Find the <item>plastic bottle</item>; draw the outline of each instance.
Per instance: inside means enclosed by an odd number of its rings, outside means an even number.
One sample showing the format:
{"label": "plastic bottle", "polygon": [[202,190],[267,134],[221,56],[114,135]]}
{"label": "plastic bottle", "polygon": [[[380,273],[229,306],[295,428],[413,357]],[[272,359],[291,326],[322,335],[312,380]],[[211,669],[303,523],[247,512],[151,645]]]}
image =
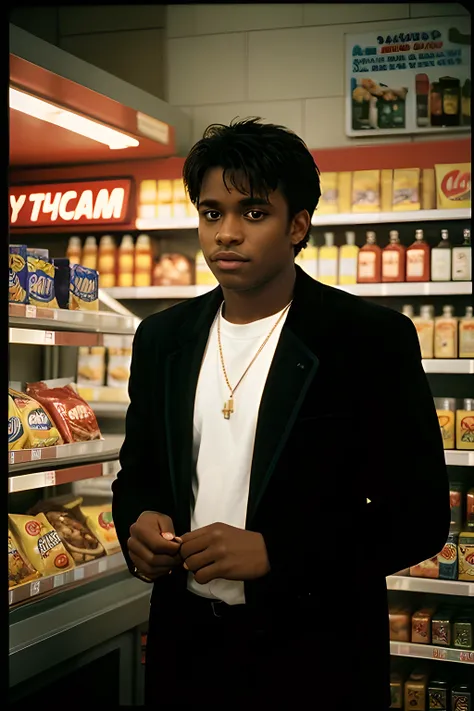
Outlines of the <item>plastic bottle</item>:
{"label": "plastic bottle", "polygon": [[465,316],[459,319],[459,358],[474,358],[474,327],[473,306],[467,306],[466,309]]}
{"label": "plastic bottle", "polygon": [[452,281],[471,281],[471,257],[472,249],[469,229],[465,229],[463,232],[463,236],[464,240],[462,245],[454,246],[452,250]]}
{"label": "plastic bottle", "polygon": [[458,330],[457,318],[453,316],[454,308],[450,304],[443,307],[443,314],[435,319],[435,339],[434,354],[435,358],[457,358],[458,354],[457,342]]}
{"label": "plastic bottle", "polygon": [[321,283],[329,285],[336,285],[338,276],[338,247],[334,245],[334,233],[330,232],[324,233],[325,245],[321,247],[319,251],[318,272],[319,276],[318,279]]}
{"label": "plastic bottle", "polygon": [[100,288],[110,288],[116,286],[116,270],[117,250],[115,242],[112,236],[108,235],[105,235],[101,237],[99,244],[98,258],[99,284]]}
{"label": "plastic bottle", "polygon": [[67,248],[66,252],[66,256],[69,260],[69,264],[80,264],[82,257],[82,250],[81,239],[76,236],[71,236],[69,239]]}
{"label": "plastic bottle", "polygon": [[118,252],[117,267],[117,285],[121,287],[132,287],[134,278],[134,248],[133,237],[130,235],[123,235]]}
{"label": "plastic bottle", "polygon": [[412,318],[413,322],[417,331],[421,353],[423,359],[432,359],[434,356],[434,307],[431,305],[422,305],[420,311],[420,315]]}
{"label": "plastic bottle", "polygon": [[355,242],[356,238],[355,232],[351,231],[347,231],[345,234],[346,242],[339,250],[339,276],[338,283],[342,285],[357,284],[357,268],[359,249]]}
{"label": "plastic bottle", "polygon": [[97,269],[98,251],[97,242],[95,236],[88,236],[85,241],[84,248],[82,254],[82,266],[96,270]]}
{"label": "plastic bottle", "polygon": [[451,250],[452,246],[449,240],[448,230],[444,229],[441,232],[441,240],[436,247],[433,248],[431,254],[431,281],[451,281],[451,267],[452,257]]}
{"label": "plastic bottle", "polygon": [[151,244],[149,235],[142,234],[138,236],[135,248],[134,273],[134,286],[147,287],[152,285],[153,256]]}
{"label": "plastic bottle", "polygon": [[360,250],[358,256],[358,260],[357,283],[380,283],[381,279],[381,267],[382,251],[376,242],[376,235],[374,231],[368,231],[366,234],[366,242]]}
{"label": "plastic bottle", "polygon": [[463,449],[474,450],[474,399],[467,398],[463,400],[463,405],[462,409],[456,411],[456,449]]}

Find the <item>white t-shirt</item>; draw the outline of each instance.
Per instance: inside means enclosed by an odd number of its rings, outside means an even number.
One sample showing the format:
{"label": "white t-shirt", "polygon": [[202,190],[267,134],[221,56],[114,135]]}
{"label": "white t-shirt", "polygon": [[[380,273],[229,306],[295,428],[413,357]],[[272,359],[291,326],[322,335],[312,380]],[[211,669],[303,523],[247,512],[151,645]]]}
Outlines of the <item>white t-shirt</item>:
{"label": "white t-shirt", "polygon": [[[191,512],[191,531],[219,521],[243,529],[245,528],[251,468],[256,428],[260,403],[267,377],[288,311],[287,310],[277,327],[238,387],[233,398],[234,410],[229,419],[225,419],[222,411],[230,396],[223,372],[218,349],[217,324],[218,314],[211,328],[198,382],[195,400],[193,450],[196,472],[193,482],[194,506]],[[230,323],[221,316],[221,341],[224,361],[230,384],[235,386],[261,345],[284,310],[277,314],[245,325]],[[244,585],[243,581],[231,581],[217,579],[206,585],[198,584],[190,572],[188,578],[188,590],[205,597],[221,600],[229,604],[245,604]]]}

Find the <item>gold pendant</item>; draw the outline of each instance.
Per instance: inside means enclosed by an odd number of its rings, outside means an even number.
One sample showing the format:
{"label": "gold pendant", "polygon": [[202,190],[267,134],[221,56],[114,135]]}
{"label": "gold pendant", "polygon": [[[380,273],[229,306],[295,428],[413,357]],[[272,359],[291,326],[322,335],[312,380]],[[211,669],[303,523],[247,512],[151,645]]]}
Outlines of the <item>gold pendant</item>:
{"label": "gold pendant", "polygon": [[225,419],[230,419],[230,415],[234,412],[233,405],[233,398],[231,398],[226,402],[224,404],[224,408],[222,411]]}

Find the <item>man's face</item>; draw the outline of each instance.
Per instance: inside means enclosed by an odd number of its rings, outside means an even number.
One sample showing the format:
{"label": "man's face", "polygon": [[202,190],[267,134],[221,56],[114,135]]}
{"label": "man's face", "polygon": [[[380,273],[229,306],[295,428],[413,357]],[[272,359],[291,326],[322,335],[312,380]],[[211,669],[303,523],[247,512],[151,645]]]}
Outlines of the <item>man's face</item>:
{"label": "man's face", "polygon": [[258,287],[270,281],[294,261],[294,246],[305,237],[309,222],[308,212],[303,211],[289,223],[287,202],[278,189],[268,195],[268,200],[241,193],[232,186],[228,178],[228,189],[223,182],[223,168],[216,167],[208,170],[202,183],[199,204],[199,239],[205,259],[219,283],[225,288],[245,291]]}

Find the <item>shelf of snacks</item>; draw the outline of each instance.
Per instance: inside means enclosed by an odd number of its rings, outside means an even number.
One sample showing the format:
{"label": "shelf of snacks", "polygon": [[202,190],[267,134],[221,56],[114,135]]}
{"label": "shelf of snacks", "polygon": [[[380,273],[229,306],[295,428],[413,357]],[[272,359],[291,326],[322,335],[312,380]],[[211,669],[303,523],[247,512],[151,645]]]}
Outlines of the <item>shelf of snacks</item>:
{"label": "shelf of snacks", "polygon": [[134,334],[126,335],[114,335],[84,331],[86,332],[61,330],[57,331],[51,330],[45,330],[34,328],[18,328],[14,327],[9,329],[9,340],[10,344],[28,345],[51,346],[96,347],[100,346],[111,347],[123,347],[124,339],[132,340]]}
{"label": "shelf of snacks", "polygon": [[387,590],[394,590],[457,596],[466,597],[474,597],[474,580],[473,583],[454,580],[443,580],[400,575],[394,575],[386,578]]}
{"label": "shelf of snacks", "polygon": [[412,657],[424,659],[432,659],[442,661],[454,662],[470,664],[474,664],[474,651],[455,649],[422,644],[404,643],[390,641],[390,653],[395,656]]}
{"label": "shelf of snacks", "polygon": [[9,476],[8,481],[8,493],[13,493],[46,487],[54,486],[101,477],[106,477],[110,475],[111,471],[110,464],[116,464],[116,459],[109,462],[102,462],[78,466],[74,466],[61,469],[27,473]]}
{"label": "shelf of snacks", "polygon": [[445,450],[445,456],[446,464],[452,466],[474,466],[474,451],[449,450]]}
{"label": "shelf of snacks", "polygon": [[95,578],[108,573],[115,572],[127,568],[121,551],[115,554],[82,564],[64,573],[60,573],[43,577],[33,581],[21,584],[9,590],[9,606],[11,606],[38,596],[78,582]]}
{"label": "shelf of snacks", "polygon": [[18,473],[33,473],[37,470],[47,469],[52,464],[58,469],[96,463],[117,460],[124,435],[113,435],[101,440],[95,440],[83,442],[76,442],[54,446],[45,446],[29,449],[14,450],[8,452],[9,473],[12,476]]}
{"label": "shelf of snacks", "polygon": [[474,374],[474,359],[456,359],[422,359],[423,367],[426,373],[433,374]]}
{"label": "shelf of snacks", "polygon": [[55,333],[60,330],[122,335],[134,335],[136,328],[136,317],[121,315],[109,312],[60,309],[37,307],[29,304],[9,303],[9,325],[12,327],[42,329],[53,329]]}

